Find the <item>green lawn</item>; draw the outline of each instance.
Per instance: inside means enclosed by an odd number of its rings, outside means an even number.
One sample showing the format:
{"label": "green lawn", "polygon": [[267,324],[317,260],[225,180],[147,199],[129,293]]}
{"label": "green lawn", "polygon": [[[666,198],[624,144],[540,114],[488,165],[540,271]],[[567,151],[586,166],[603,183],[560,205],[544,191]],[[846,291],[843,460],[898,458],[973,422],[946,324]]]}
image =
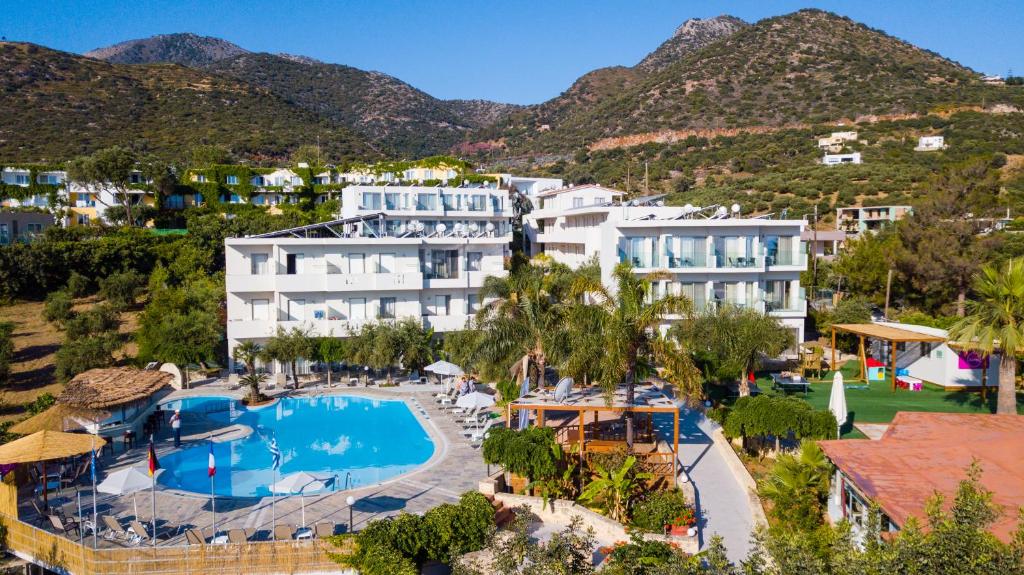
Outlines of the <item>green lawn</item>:
{"label": "green lawn", "polygon": [[[899,389],[895,393],[891,391],[890,382],[874,382],[866,389],[846,389],[846,396],[850,417],[843,430],[842,438],[859,438],[865,436],[852,427],[854,423],[889,423],[898,411],[945,412],[955,413],[994,413],[996,406],[996,388],[989,389],[987,402],[982,403],[981,394],[976,392],[949,392],[937,387],[926,384],[922,390],[915,392]],[[806,395],[801,392],[789,392],[789,395],[804,399],[816,409],[827,409],[831,390],[833,372],[823,372],[823,381],[812,384]],[[757,384],[764,393],[774,395],[783,392],[771,390],[772,380],[765,374],[757,379]],[[1018,393],[1018,411],[1024,414],[1024,394]],[[842,371],[848,382],[855,378],[857,373],[848,373],[844,365]]]}

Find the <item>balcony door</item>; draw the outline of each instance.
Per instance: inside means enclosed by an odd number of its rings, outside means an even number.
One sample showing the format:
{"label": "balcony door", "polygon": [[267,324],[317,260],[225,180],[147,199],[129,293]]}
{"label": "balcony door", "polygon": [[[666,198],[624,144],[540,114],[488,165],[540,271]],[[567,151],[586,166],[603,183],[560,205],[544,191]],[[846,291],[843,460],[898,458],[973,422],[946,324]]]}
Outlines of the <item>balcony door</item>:
{"label": "balcony door", "polygon": [[288,300],[288,312],[289,320],[294,321],[305,321],[305,316],[304,310],[305,304],[305,300],[303,299]]}
{"label": "balcony door", "polygon": [[395,260],[395,253],[382,253],[379,257],[379,266],[378,273],[396,273]]}
{"label": "balcony door", "polygon": [[253,299],[251,302],[251,320],[269,320],[269,299]]}

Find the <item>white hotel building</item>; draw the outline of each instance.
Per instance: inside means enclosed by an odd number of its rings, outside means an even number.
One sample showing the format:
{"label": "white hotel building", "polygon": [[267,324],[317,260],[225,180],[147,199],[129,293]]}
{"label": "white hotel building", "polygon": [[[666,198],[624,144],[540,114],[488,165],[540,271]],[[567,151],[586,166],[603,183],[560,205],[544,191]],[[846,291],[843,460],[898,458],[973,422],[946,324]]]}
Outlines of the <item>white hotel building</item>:
{"label": "white hotel building", "polygon": [[673,278],[655,282],[655,295],[667,293],[685,294],[699,308],[724,303],[757,309],[778,318],[783,325],[792,330],[797,342],[803,341],[806,300],[799,280],[801,271],[806,269],[806,248],[800,237],[807,221],[740,217],[738,213],[726,208],[664,207],[656,196],[620,203],[622,192],[595,185],[585,185],[541,192],[538,196],[541,205],[527,216],[527,225],[536,231],[533,247],[535,253],[544,252],[557,261],[575,267],[597,257],[605,284],[612,285],[611,273],[620,261],[630,261],[638,274],[667,270]]}
{"label": "white hotel building", "polygon": [[438,332],[463,329],[480,304],[478,294],[485,277],[506,275],[505,260],[509,253],[512,210],[507,190],[483,187],[353,186],[343,189],[341,219],[257,236],[226,239],[227,332],[229,352],[244,339],[262,342],[274,334],[277,328],[305,327],[317,335],[345,336],[367,322],[412,317]]}

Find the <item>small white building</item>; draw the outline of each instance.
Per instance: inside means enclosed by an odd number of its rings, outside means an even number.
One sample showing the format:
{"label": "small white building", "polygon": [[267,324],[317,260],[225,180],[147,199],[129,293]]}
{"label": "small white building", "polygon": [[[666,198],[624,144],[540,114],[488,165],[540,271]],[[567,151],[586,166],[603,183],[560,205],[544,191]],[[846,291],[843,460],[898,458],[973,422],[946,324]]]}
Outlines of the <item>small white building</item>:
{"label": "small white building", "polygon": [[840,151],[846,142],[858,141],[858,133],[855,131],[844,131],[840,132],[834,132],[828,137],[818,139],[818,146],[821,150],[834,153]]}
{"label": "small white building", "polygon": [[825,154],[822,159],[822,164],[828,166],[832,166],[844,164],[861,164],[862,161],[860,152],[853,152],[855,153],[843,154]]}
{"label": "small white building", "polygon": [[917,146],[913,149],[916,151],[937,151],[945,149],[947,146],[945,145],[943,136],[920,136]]}
{"label": "small white building", "polygon": [[[945,343],[921,342],[896,343],[896,356],[897,378],[904,369],[907,376],[951,390],[981,387],[984,379],[985,386],[998,387],[998,376],[999,356],[992,356],[986,359],[975,353],[958,349],[956,345],[948,341],[948,331],[943,329],[909,324],[890,322],[879,322],[880,325],[946,339]],[[888,358],[882,359],[888,366]],[[888,355],[885,349],[882,355]]]}

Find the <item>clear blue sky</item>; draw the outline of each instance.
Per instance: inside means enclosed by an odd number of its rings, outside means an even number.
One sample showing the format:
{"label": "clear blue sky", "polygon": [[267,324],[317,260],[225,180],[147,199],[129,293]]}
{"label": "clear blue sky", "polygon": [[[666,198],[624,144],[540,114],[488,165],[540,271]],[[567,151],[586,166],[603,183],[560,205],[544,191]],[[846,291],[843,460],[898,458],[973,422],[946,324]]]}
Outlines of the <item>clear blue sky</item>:
{"label": "clear blue sky", "polygon": [[232,2],[217,0],[84,0],[76,1],[8,0],[1,3],[0,34],[11,40],[28,41],[76,53],[126,40],[162,33],[187,32],[220,37],[253,51],[286,52],[388,73],[441,98],[481,98],[525,104],[543,101],[563,91],[580,75],[597,67],[634,64],[665,40],[687,18],[732,14],[750,22],[812,6],[837,12],[987,73],[1024,73],[1024,0],[875,0],[816,2],[749,0],[729,2],[688,0],[449,0],[418,0],[310,1],[252,0]]}

